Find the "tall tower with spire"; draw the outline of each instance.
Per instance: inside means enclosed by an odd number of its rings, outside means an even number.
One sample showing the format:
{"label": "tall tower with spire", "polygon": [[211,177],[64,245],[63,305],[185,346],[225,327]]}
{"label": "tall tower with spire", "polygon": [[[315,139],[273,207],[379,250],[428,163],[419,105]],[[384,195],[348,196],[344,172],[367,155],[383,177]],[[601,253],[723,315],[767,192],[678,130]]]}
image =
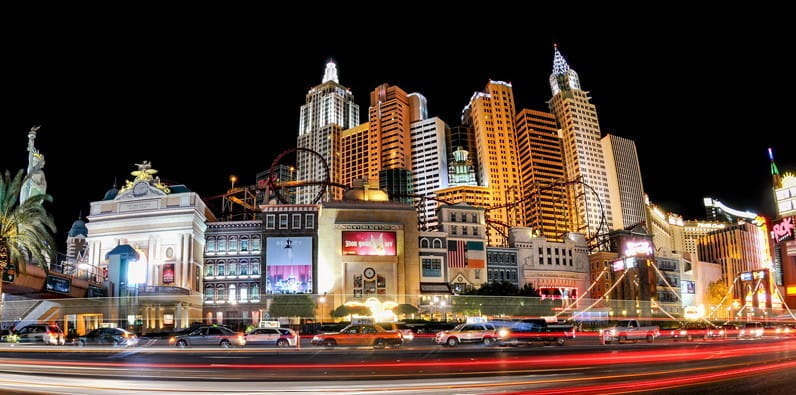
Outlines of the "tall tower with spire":
{"label": "tall tower with spire", "polygon": [[589,188],[580,183],[575,183],[571,191],[570,218],[574,231],[585,233],[590,237],[608,232],[614,228],[604,153],[601,143],[601,133],[596,108],[591,102],[587,92],[582,90],[578,74],[568,64],[556,44],[554,48],[553,71],[549,78],[552,96],[548,103],[560,126],[564,150],[564,159],[567,179],[572,180],[581,179]]}
{"label": "tall tower with spire", "polygon": [[[329,61],[326,66],[321,84],[310,89],[306,96],[306,104],[301,106],[297,147],[310,149],[317,152],[326,159],[330,172],[329,177],[332,182],[341,183],[340,135],[342,131],[357,126],[359,122],[359,106],[355,103],[353,95],[350,90],[339,83],[337,68],[333,61]],[[320,181],[324,179],[325,171],[323,166],[314,156],[300,151],[297,155],[297,180]],[[298,188],[296,199],[296,204],[309,204],[324,186],[316,185]],[[342,191],[334,189],[325,195],[325,200],[342,198]]]}

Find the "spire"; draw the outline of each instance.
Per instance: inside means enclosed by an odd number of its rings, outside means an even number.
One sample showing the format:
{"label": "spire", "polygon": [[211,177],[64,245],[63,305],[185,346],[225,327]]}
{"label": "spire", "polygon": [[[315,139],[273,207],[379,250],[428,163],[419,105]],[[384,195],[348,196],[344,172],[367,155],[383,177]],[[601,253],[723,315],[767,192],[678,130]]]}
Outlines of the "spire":
{"label": "spire", "polygon": [[553,74],[557,76],[565,74],[570,69],[566,61],[558,49],[557,44],[554,44],[554,51],[553,70]]}
{"label": "spire", "polygon": [[333,61],[330,60],[327,64],[323,78],[322,83],[324,83],[328,81],[334,81],[335,83],[339,83],[337,72],[336,65]]}
{"label": "spire", "polygon": [[781,188],[782,185],[781,180],[781,175],[778,168],[775,163],[772,148],[768,147],[768,152],[770,160],[771,175],[773,180],[774,188]]}

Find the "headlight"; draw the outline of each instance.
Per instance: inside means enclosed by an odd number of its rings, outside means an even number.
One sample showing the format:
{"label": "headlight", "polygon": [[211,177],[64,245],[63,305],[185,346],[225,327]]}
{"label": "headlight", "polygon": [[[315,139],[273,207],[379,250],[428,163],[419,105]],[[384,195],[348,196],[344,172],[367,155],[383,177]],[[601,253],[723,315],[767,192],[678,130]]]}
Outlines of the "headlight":
{"label": "headlight", "polygon": [[719,335],[723,335],[724,334],[724,330],[720,330],[719,333]]}
{"label": "headlight", "polygon": [[313,341],[319,341],[322,339],[318,336],[314,336],[312,340]]}
{"label": "headlight", "polygon": [[617,331],[616,329],[612,329],[608,332],[613,336],[614,335],[616,335]]}
{"label": "headlight", "polygon": [[176,341],[176,337],[172,337],[169,339],[169,343],[174,343]]}
{"label": "headlight", "polygon": [[686,335],[687,333],[687,331],[685,330],[681,330],[680,333],[680,335]]}
{"label": "headlight", "polygon": [[508,336],[510,332],[507,329],[503,328],[505,329],[500,329],[497,333],[499,337],[504,338]]}

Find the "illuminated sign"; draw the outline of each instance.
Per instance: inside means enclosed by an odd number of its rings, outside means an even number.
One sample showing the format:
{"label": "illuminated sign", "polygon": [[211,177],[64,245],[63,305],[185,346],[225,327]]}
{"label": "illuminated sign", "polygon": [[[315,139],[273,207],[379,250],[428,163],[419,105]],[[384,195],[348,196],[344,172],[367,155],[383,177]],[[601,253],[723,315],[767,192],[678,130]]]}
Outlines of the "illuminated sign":
{"label": "illuminated sign", "polygon": [[170,284],[174,283],[174,279],[175,275],[174,272],[175,268],[175,264],[171,263],[168,263],[163,265],[162,279],[162,283],[165,284]]}
{"label": "illuminated sign", "polygon": [[740,274],[741,281],[751,281],[753,280],[753,276],[751,272],[744,272]]}
{"label": "illuminated sign", "polygon": [[796,296],[796,285],[788,285],[786,289],[786,292],[787,296]]}
{"label": "illuminated sign", "polygon": [[163,324],[166,325],[174,325],[174,314],[168,314],[168,313],[163,315]]}
{"label": "illuminated sign", "polygon": [[695,282],[693,281],[684,280],[680,282],[682,283],[681,289],[683,289],[685,294],[695,294]]}
{"label": "illuminated sign", "polygon": [[774,241],[777,242],[793,237],[793,232],[796,227],[793,222],[793,217],[784,218],[780,223],[774,225],[771,232],[771,236]]}
{"label": "illuminated sign", "polygon": [[68,294],[70,291],[71,283],[71,279],[59,277],[51,275],[47,275],[46,280],[46,290],[48,291],[61,293]]}
{"label": "illuminated sign", "polygon": [[701,223],[697,223],[697,228],[701,228],[722,229],[725,228],[725,224],[709,223],[703,223],[699,222]]}
{"label": "illuminated sign", "polygon": [[283,294],[302,293],[312,293],[312,269],[313,265],[312,254],[312,237],[268,237],[266,247],[266,292]]}
{"label": "illuminated sign", "polygon": [[766,272],[764,271],[757,271],[752,273],[755,280],[760,279],[764,279],[766,276]]}
{"label": "illuminated sign", "polygon": [[624,255],[627,256],[633,256],[642,255],[649,256],[653,255],[653,250],[650,241],[646,240],[642,240],[638,241],[629,241],[625,242]]}
{"label": "illuminated sign", "polygon": [[14,281],[16,274],[16,266],[14,263],[10,263],[3,269],[2,278],[3,276],[2,281],[5,282],[9,282],[9,283]]}
{"label": "illuminated sign", "polygon": [[613,271],[619,271],[636,267],[636,260],[633,256],[629,258],[622,259],[615,261],[612,263]]}
{"label": "illuminated sign", "polygon": [[371,256],[396,256],[396,232],[366,231],[342,231],[342,255],[348,255]]}

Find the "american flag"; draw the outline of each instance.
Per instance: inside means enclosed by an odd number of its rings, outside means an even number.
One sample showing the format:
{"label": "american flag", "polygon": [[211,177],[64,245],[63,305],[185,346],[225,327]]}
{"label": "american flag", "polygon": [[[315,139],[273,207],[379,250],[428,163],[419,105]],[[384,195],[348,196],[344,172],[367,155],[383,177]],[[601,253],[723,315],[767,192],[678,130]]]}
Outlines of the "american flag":
{"label": "american flag", "polygon": [[462,240],[448,240],[448,266],[452,268],[462,268],[466,267],[467,263],[467,255],[466,242]]}

